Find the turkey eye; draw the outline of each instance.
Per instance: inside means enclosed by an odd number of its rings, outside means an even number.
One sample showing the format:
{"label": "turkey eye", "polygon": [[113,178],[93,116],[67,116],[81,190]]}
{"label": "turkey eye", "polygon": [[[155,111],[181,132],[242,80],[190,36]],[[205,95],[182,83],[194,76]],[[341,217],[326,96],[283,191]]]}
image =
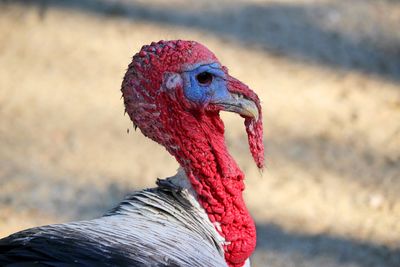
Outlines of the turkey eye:
{"label": "turkey eye", "polygon": [[203,73],[199,73],[196,77],[197,81],[202,85],[208,85],[212,82],[213,78],[213,75],[211,73],[207,72],[201,72]]}

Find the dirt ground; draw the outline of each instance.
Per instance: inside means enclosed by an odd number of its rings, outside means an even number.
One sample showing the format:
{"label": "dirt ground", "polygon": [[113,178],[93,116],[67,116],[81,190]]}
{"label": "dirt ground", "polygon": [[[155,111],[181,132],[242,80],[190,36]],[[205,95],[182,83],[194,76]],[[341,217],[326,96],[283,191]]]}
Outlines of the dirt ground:
{"label": "dirt ground", "polygon": [[133,130],[128,117],[124,116],[120,90],[121,80],[132,55],[144,44],[163,39],[193,39],[207,45],[230,70],[233,75],[245,82],[259,94],[263,102],[267,167],[261,175],[251,160],[241,118],[228,114],[223,114],[227,129],[226,138],[231,151],[247,177],[246,201],[258,225],[258,245],[252,260],[254,266],[295,267],[400,267],[400,2],[393,0],[316,1],[308,0],[196,1],[160,0],[154,1],[92,0],[0,1],[0,237],[25,228],[45,224],[97,217],[117,203],[130,191],[154,185],[155,178],[173,175],[178,165],[165,150]]}

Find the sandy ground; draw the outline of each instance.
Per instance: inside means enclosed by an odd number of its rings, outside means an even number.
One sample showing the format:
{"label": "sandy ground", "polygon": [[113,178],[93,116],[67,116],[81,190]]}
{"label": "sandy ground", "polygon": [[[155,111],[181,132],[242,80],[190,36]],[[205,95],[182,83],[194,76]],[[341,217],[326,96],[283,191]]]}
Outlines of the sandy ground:
{"label": "sandy ground", "polygon": [[304,0],[264,1],[130,1],[61,0],[56,1],[0,1],[0,237],[31,226],[96,217],[112,207],[129,192],[140,188],[153,186],[155,178],[173,175],[178,165],[163,149],[133,130],[127,116],[123,116],[123,108],[119,90],[122,77],[132,55],[144,44],[161,39],[195,39],[211,48],[236,77],[245,82],[259,94],[263,102],[268,168],[261,176],[249,156],[242,119],[230,114],[223,114],[227,130],[226,137],[231,151],[247,175],[246,201],[258,225],[258,246],[253,258],[253,266],[400,267],[400,74],[400,3],[396,1],[308,1]]}

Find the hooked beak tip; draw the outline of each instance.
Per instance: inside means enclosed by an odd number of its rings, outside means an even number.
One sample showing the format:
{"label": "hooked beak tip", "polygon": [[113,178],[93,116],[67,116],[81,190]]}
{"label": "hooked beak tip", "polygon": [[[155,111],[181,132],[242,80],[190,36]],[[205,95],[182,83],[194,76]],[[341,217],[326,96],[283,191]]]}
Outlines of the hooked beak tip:
{"label": "hooked beak tip", "polygon": [[235,93],[231,93],[229,99],[226,99],[222,101],[215,103],[216,105],[221,107],[222,110],[237,113],[245,117],[253,119],[258,122],[259,116],[259,111],[257,105],[253,101],[246,98],[242,95]]}

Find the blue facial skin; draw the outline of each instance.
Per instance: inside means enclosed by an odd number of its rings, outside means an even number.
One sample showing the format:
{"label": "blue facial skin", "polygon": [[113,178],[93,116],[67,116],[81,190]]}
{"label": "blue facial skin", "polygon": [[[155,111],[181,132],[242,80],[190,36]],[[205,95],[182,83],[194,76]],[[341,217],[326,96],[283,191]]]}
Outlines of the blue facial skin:
{"label": "blue facial skin", "polygon": [[[231,96],[226,87],[225,74],[221,67],[218,63],[212,63],[203,65],[193,66],[193,70],[189,70],[182,73],[183,78],[184,82],[184,93],[186,98],[195,103],[201,106],[205,106],[209,103],[215,103],[222,102],[225,100],[230,99]],[[205,71],[213,76],[209,83],[203,83],[199,82],[197,76]]]}

